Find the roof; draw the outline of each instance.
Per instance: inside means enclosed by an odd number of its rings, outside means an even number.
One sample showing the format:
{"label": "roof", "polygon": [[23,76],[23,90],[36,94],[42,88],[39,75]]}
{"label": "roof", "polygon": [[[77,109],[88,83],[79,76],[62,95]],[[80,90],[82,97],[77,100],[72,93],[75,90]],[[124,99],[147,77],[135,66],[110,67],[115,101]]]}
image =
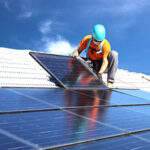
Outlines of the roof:
{"label": "roof", "polygon": [[[47,88],[58,87],[53,80],[50,75],[29,55],[29,52],[31,52],[31,50],[17,50],[5,48],[0,48],[0,54],[1,52],[0,59],[0,66],[1,70],[0,77],[0,86],[3,87],[33,87],[42,88],[40,87]],[[114,85],[114,88],[129,89],[143,89],[149,91],[150,91],[150,76],[140,73],[130,72],[126,71],[128,70],[118,69],[116,75],[116,81]],[[103,73],[103,79],[106,84],[107,75]]]}
{"label": "roof", "polygon": [[[149,76],[139,73],[134,73],[119,69],[117,71],[116,83],[114,89],[103,88],[95,89],[68,89],[60,88],[57,83],[47,71],[29,55],[30,50],[15,50],[3,48],[0,48],[0,87],[0,138],[0,149],[5,150],[22,150],[41,149],[45,150],[52,149],[76,149],[82,150],[87,149],[117,150],[140,149],[150,149],[150,92],[146,92],[150,90]],[[103,78],[106,82],[106,76],[104,73]]]}

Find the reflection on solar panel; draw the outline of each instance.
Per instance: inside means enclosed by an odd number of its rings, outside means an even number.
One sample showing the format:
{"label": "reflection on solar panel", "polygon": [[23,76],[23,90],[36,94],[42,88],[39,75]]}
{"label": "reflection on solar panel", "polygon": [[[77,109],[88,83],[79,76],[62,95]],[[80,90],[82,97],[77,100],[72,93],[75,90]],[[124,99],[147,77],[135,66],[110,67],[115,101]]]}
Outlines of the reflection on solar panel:
{"label": "reflection on solar panel", "polygon": [[[8,132],[21,138],[22,139],[26,139],[31,143],[38,144],[41,148],[48,147],[52,147],[81,141],[86,140],[88,140],[92,138],[102,138],[103,136],[107,136],[117,134],[123,132],[116,129],[99,123],[93,122],[91,122],[91,128],[88,124],[90,123],[89,120],[65,111],[52,111],[48,112],[40,112],[23,114],[9,114],[4,116],[0,116],[0,119],[3,124],[0,124],[0,128],[7,131]],[[18,126],[14,126],[15,123]],[[86,129],[89,128],[89,130]],[[93,123],[93,128],[92,126]]]}
{"label": "reflection on solar panel", "polygon": [[78,90],[74,91],[71,90],[53,89],[5,89],[0,89],[1,100],[0,107],[0,113],[3,114],[7,112],[9,113],[20,112],[24,112],[22,111],[29,112],[39,110],[50,110],[71,109],[85,108],[94,107],[99,107],[106,106],[111,107],[122,106],[149,105],[150,103],[149,101],[140,99],[138,98],[115,92],[113,92],[110,90],[81,90],[83,91]]}
{"label": "reflection on solar panel", "polygon": [[63,149],[108,149],[136,149],[140,148],[147,149],[150,145],[150,106],[149,101],[110,90],[83,90],[49,89],[0,89],[1,100],[0,107],[1,112],[0,115],[0,149],[4,150],[13,149],[21,150],[40,149],[62,148]]}
{"label": "reflection on solar panel", "polygon": [[63,87],[71,89],[88,89],[86,88],[93,89],[106,89],[106,87],[103,82],[99,80],[95,73],[94,73],[85,65],[83,60],[80,58],[75,58],[64,56],[53,55],[49,54],[36,53],[30,52],[31,56],[51,74]]}

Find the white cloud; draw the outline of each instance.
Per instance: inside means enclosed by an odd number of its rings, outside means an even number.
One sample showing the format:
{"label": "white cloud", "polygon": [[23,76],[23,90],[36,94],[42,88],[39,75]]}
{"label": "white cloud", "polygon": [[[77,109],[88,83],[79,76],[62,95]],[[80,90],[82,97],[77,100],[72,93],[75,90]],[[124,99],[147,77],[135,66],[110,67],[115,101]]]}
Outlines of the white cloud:
{"label": "white cloud", "polygon": [[47,41],[46,45],[45,46],[46,52],[53,54],[64,55],[68,55],[76,49],[77,47],[72,45],[66,40],[60,40],[56,41]]}
{"label": "white cloud", "polygon": [[46,34],[50,32],[51,30],[52,21],[50,20],[48,20],[46,21],[42,23],[41,22],[40,28],[41,29],[39,29],[42,34]]}
{"label": "white cloud", "polygon": [[[39,29],[42,35],[42,40],[41,38],[42,45],[40,49],[44,49],[44,51],[52,54],[64,55],[68,55],[74,51],[77,47],[77,46],[72,45],[69,41],[65,39],[60,35],[56,34],[57,35],[52,38],[49,37],[53,37],[49,34],[53,34],[53,33],[55,29],[60,27],[61,23],[57,26],[56,27],[57,22],[54,22],[50,20],[49,20],[42,22],[40,25]],[[53,25],[55,24],[54,28],[52,28],[52,24]]]}

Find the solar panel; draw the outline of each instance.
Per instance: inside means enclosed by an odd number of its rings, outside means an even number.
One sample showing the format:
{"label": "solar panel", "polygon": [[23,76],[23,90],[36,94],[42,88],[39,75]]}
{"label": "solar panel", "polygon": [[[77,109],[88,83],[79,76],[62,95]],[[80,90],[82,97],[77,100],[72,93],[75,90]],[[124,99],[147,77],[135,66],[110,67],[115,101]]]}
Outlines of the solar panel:
{"label": "solar panel", "polygon": [[[107,103],[108,103],[111,105],[115,104],[122,105],[128,104],[126,105],[132,104],[136,104],[134,105],[139,104],[139,105],[142,104],[149,104],[150,102],[150,101],[146,100],[147,99],[142,99],[138,97],[133,97],[122,92],[122,93],[116,91],[118,90],[113,91],[115,90],[111,91],[112,90],[100,90],[102,91],[96,90],[90,90],[90,91],[86,90],[87,91],[81,90],[76,91],[79,93],[85,94],[85,93],[90,96],[93,96],[93,99],[97,94],[96,95],[97,92],[100,93],[100,100],[105,99],[107,99]],[[96,94],[91,94],[90,94],[91,91]]]}
{"label": "solar panel", "polygon": [[[13,135],[15,135],[20,138],[25,140],[34,145],[37,145],[42,148],[49,147],[56,147],[60,145],[88,140],[95,138],[99,138],[116,134],[123,132],[113,128],[109,127],[99,123],[90,121],[88,119],[80,117],[70,113],[67,112],[69,111],[50,111],[48,112],[39,112],[29,113],[23,114],[25,113],[14,114],[0,115],[1,124],[0,125],[0,129],[4,130]],[[92,123],[94,123],[94,126],[92,126]]]}
{"label": "solar panel", "polygon": [[150,105],[150,101],[144,100],[124,94],[123,94],[109,90],[74,90],[52,89],[29,89],[25,88],[17,89],[13,88],[15,89],[0,89],[1,100],[0,107],[0,113],[4,113],[9,112],[7,113],[22,112],[37,111],[52,110],[69,109],[73,109],[94,107],[98,107],[105,106],[110,107],[123,106]]}
{"label": "solar panel", "polygon": [[[77,110],[68,110],[74,114],[79,115],[81,115],[86,118],[91,118],[98,121],[99,122],[101,122],[107,125],[109,125],[115,127],[120,130],[128,132],[131,131],[139,130],[150,129],[149,122],[150,124],[150,115],[144,114],[146,113],[140,113],[142,112],[134,110],[136,108],[137,110],[141,107],[146,107],[150,109],[150,106],[134,106],[134,109],[133,108],[132,106],[128,107],[113,107],[95,108],[91,108],[90,110],[84,109],[79,111]],[[82,112],[82,114],[79,113]]]}
{"label": "solar panel", "polygon": [[99,80],[96,74],[92,71],[88,67],[81,58],[75,58],[64,56],[41,53],[30,52],[30,55],[49,73],[65,88],[78,89],[104,89],[108,88],[104,85],[104,82]]}
{"label": "solar panel", "polygon": [[143,132],[138,134],[138,136],[147,140],[150,141],[150,132],[148,130],[147,132]]}
{"label": "solar panel", "polygon": [[22,141],[18,141],[16,138],[12,138],[14,137],[10,134],[8,137],[7,132],[5,132],[2,130],[0,130],[0,149],[3,150],[14,150],[12,149],[17,150],[22,150],[20,149],[25,150],[33,149],[35,147],[33,147],[26,143],[25,145],[25,142]]}
{"label": "solar panel", "polygon": [[[26,150],[26,146],[31,147],[36,149],[41,148],[47,149],[68,146],[74,144],[76,145],[86,143],[91,143],[92,146],[102,146],[100,141],[100,145],[95,143],[92,144],[91,142],[97,140],[103,141],[107,143],[111,139],[117,144],[119,140],[115,141],[116,136],[120,141],[120,137],[126,136],[128,134],[136,134],[133,132],[145,132],[150,129],[149,125],[150,123],[150,108],[149,101],[117,92],[109,90],[80,90],[46,89],[16,89],[0,89],[1,98],[0,109],[3,108],[2,111],[9,111],[6,109],[13,110],[18,109],[29,110],[29,108],[36,110],[36,112],[30,112],[26,113],[22,112],[9,114],[0,114],[0,134],[2,134],[8,138],[11,138],[19,143],[25,144],[21,148]],[[126,144],[125,146],[137,148],[141,141],[136,140],[135,145]],[[126,107],[124,106],[120,107],[113,107],[114,103],[118,106],[121,104],[132,104],[136,106],[130,106]],[[57,110],[39,111],[39,107],[44,110],[47,108],[62,108]],[[69,108],[75,106],[77,107],[74,109],[61,109],[65,107]],[[135,104],[149,104],[146,106],[137,106]],[[104,148],[109,148],[108,144],[104,144]],[[3,145],[0,140],[0,149],[2,149]],[[123,143],[122,141],[118,148],[120,148]],[[98,106],[102,106],[104,105],[107,107],[96,107]],[[88,106],[84,108],[79,106]],[[91,109],[90,106],[94,106]]]}
{"label": "solar panel", "polygon": [[129,109],[137,113],[137,114],[140,113],[145,115],[150,116],[150,106],[148,105],[146,106],[137,107],[133,106],[128,108]]}
{"label": "solar panel", "polygon": [[149,100],[150,100],[150,92],[145,91],[141,90],[125,90],[119,89],[115,89],[116,91],[130,95],[144,99]]}
{"label": "solar panel", "polygon": [[[129,136],[124,136],[108,139],[97,141],[80,144],[69,146],[69,145],[66,147],[60,149],[63,150],[83,150],[90,149],[93,150],[91,149],[99,150],[97,149],[108,150],[131,150],[138,149],[142,150],[140,149],[146,150],[144,149],[149,149],[150,145],[150,143],[147,141],[134,136],[128,135]],[[137,137],[140,134],[136,134]]]}
{"label": "solar panel", "polygon": [[121,136],[125,134],[129,134],[131,132],[140,131],[146,129],[150,130],[149,125],[150,121],[149,116],[132,111],[125,108],[108,108],[104,108],[78,109],[70,111],[52,111],[42,112],[24,113],[14,114],[0,115],[0,119],[1,121],[0,125],[0,129],[4,131],[21,139],[24,139],[28,143],[32,143],[32,145],[37,145],[42,148],[50,147],[49,148],[55,147],[56,148],[61,146],[85,142],[97,140],[106,139],[112,138],[117,136]]}
{"label": "solar panel", "polygon": [[[22,111],[23,110],[27,110],[49,108],[50,106],[45,103],[44,103],[41,101],[36,101],[33,97],[33,99],[27,96],[21,95],[15,93],[10,90],[4,89],[0,89],[0,96],[1,94],[0,103],[0,112],[13,111],[18,110]],[[52,104],[51,107],[52,108],[54,108]]]}

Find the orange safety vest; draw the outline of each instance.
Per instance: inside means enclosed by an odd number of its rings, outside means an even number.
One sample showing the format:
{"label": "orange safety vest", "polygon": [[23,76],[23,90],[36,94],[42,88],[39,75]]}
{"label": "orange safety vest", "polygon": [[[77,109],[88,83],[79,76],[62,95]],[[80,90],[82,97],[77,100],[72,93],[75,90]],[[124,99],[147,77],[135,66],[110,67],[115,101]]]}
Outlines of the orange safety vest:
{"label": "orange safety vest", "polygon": [[[88,53],[92,39],[92,36],[89,41],[85,50],[86,54],[87,59],[88,57]],[[97,54],[102,53],[103,56],[102,48],[104,43],[104,39],[103,41],[100,45],[100,49],[98,51],[94,49],[92,49],[92,51],[96,51]]]}

